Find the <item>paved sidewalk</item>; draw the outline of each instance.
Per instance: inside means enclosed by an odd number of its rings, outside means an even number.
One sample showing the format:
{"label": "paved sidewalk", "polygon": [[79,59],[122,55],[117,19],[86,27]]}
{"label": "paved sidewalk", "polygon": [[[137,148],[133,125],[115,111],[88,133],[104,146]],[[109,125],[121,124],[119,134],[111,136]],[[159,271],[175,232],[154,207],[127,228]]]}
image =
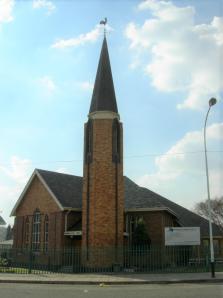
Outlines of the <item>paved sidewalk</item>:
{"label": "paved sidewalk", "polygon": [[30,274],[0,273],[0,283],[30,283],[53,284],[98,284],[102,286],[105,284],[118,284],[122,285],[127,284],[156,284],[179,283],[223,283],[223,272],[217,272],[215,278],[211,278],[211,274],[206,272],[207,273],[181,273],[159,274],[136,274],[130,273],[122,274],[124,273],[108,274]]}

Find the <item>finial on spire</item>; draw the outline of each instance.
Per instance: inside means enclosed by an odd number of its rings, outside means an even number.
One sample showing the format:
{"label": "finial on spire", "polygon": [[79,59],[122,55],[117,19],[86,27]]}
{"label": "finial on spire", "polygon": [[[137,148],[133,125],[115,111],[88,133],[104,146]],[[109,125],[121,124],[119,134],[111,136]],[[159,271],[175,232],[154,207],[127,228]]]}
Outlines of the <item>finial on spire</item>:
{"label": "finial on spire", "polygon": [[106,29],[107,19],[105,16],[104,20],[102,20],[100,21],[100,25],[104,25],[104,37],[106,37]]}

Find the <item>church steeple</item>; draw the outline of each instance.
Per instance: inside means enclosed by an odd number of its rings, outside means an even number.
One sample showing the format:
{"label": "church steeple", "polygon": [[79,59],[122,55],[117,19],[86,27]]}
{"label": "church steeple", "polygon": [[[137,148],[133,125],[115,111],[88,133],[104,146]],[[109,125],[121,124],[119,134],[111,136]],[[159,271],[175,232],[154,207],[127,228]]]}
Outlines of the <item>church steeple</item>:
{"label": "church steeple", "polygon": [[[106,38],[104,36],[92,98],[90,110],[85,128],[84,163],[82,207],[82,246],[86,252],[85,261],[85,266],[95,266],[96,263],[99,267],[110,267],[115,263],[120,263],[121,256],[118,253],[118,248],[123,246],[124,216],[124,189],[123,166],[123,135],[122,124],[119,119],[110,63]],[[94,256],[94,247],[99,247],[104,248],[109,247],[115,249],[115,254],[111,254],[109,249],[107,255],[99,256]]]}
{"label": "church steeple", "polygon": [[111,69],[109,56],[107,44],[106,37],[104,37],[97,71],[92,98],[91,100],[91,104],[89,113],[93,113],[98,111],[102,111],[118,113],[118,109],[117,106],[115,93]]}

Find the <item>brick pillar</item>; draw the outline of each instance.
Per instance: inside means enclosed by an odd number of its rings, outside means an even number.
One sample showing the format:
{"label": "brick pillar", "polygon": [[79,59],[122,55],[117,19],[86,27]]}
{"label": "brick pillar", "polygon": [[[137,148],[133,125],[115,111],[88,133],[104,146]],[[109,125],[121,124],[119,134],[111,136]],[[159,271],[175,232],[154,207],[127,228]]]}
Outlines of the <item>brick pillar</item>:
{"label": "brick pillar", "polygon": [[82,207],[82,247],[85,257],[85,263],[92,266],[110,266],[115,263],[120,262],[120,256],[119,249],[123,244],[124,198],[123,158],[122,125],[117,118],[103,119],[95,117],[89,117],[89,121],[85,125],[85,141],[84,164],[83,190]]}

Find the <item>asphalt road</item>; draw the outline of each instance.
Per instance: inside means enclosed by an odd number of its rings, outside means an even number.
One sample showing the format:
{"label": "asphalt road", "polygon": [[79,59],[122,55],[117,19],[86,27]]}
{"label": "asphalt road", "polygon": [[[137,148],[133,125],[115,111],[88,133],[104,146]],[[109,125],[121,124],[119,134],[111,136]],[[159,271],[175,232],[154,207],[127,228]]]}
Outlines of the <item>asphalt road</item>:
{"label": "asphalt road", "polygon": [[34,298],[66,298],[70,297],[75,298],[126,298],[177,298],[223,298],[223,285],[217,284],[181,284],[159,285],[139,285],[117,286],[71,285],[63,285],[19,284],[0,284],[0,298],[25,298],[29,297]]}

